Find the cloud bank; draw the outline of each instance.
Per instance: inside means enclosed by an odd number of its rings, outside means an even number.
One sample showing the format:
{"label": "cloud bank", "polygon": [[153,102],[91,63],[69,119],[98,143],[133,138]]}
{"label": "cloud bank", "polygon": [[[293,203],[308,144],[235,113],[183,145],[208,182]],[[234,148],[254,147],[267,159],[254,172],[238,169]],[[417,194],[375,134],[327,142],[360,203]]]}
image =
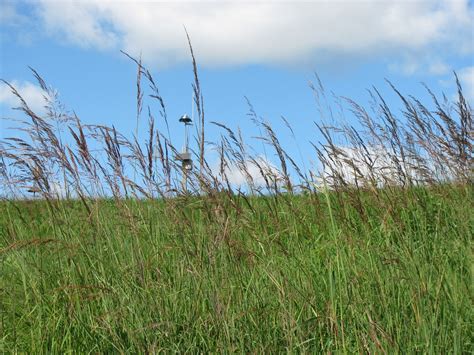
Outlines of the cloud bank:
{"label": "cloud bank", "polygon": [[[38,86],[28,81],[22,81],[14,80],[9,83],[18,91],[18,92],[23,98],[34,112],[41,113],[45,113],[45,107],[46,103],[45,96],[48,94]],[[0,83],[0,104],[11,108],[15,108],[20,106],[20,101],[12,92],[10,88],[5,83]]]}
{"label": "cloud bank", "polygon": [[[253,64],[295,64],[316,61],[323,57],[330,58],[359,56],[370,57],[404,52],[416,57],[417,53],[440,52],[472,53],[474,45],[472,39],[473,10],[467,0],[405,1],[372,0],[360,1],[340,1],[286,2],[279,1],[189,2],[176,1],[163,3],[154,1],[55,1],[39,0],[32,3],[33,11],[44,31],[59,40],[86,48],[105,50],[123,49],[133,54],[141,53],[146,61],[162,66],[174,65],[190,60],[183,25],[189,30],[201,66],[229,66]],[[431,63],[433,71],[443,70],[443,65],[438,58]]]}

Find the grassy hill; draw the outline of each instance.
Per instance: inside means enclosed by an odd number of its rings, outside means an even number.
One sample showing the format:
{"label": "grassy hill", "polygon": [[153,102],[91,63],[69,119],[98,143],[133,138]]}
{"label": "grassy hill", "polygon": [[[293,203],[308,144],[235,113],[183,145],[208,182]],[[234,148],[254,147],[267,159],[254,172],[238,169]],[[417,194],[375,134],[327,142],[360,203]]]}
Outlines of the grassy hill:
{"label": "grassy hill", "polygon": [[88,210],[81,201],[7,201],[0,204],[0,264],[1,350],[36,353],[75,351],[84,352],[149,352],[153,351],[250,352],[397,352],[466,353],[472,350],[473,313],[472,308],[472,239],[474,226],[472,186],[445,185],[431,188],[383,189],[372,192],[352,190],[295,196],[284,194],[269,197],[217,194],[204,197],[185,196],[162,200],[88,200]]}
{"label": "grassy hill", "polygon": [[[68,113],[36,71],[32,71],[47,94],[46,115],[35,114],[12,85],[11,90],[19,98],[25,119],[17,122],[13,137],[0,140],[0,351],[29,353],[102,352],[152,353],[157,352],[240,352],[269,353],[286,352],[331,353],[469,353],[474,351],[473,265],[474,197],[473,189],[474,135],[473,115],[456,77],[458,96],[452,103],[445,97],[439,99],[427,88],[433,102],[425,104],[413,96],[404,96],[390,83],[391,88],[400,99],[401,109],[391,109],[376,88],[371,91],[371,111],[346,98],[337,99],[337,112],[344,101],[351,118],[337,123],[327,102],[321,102],[314,127],[319,131],[311,143],[313,156],[320,165],[319,170],[293,158],[270,123],[257,115],[250,104],[250,117],[258,132],[257,141],[271,156],[267,160],[243,138],[240,130],[213,121],[222,134],[214,142],[204,133],[207,126],[194,57],[196,116],[195,169],[182,178],[181,164],[175,160],[178,151],[171,142],[164,102],[149,71],[138,60],[137,105],[137,129],[133,138],[104,125],[84,125],[76,115]],[[137,134],[144,97],[157,100],[161,108],[159,125],[149,110],[148,131]],[[311,87],[318,101],[328,97],[319,81]],[[217,162],[209,161],[205,153],[210,147],[218,153]],[[298,142],[289,123],[283,118],[285,129]],[[34,191],[38,198],[28,200],[26,190]],[[235,186],[236,174],[244,187]]]}

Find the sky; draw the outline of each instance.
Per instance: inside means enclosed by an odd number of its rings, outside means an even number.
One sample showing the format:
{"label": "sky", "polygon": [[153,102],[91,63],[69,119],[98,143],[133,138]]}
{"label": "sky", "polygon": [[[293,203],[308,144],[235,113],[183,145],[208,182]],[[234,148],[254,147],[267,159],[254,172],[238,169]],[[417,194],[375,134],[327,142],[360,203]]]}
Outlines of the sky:
{"label": "sky", "polygon": [[[428,97],[421,83],[425,83],[436,93],[454,97],[455,85],[453,71],[457,71],[469,102],[474,103],[474,3],[468,0],[398,1],[375,0],[355,1],[223,1],[213,2],[191,1],[56,1],[40,0],[22,1],[0,0],[0,77],[15,86],[33,108],[41,112],[43,104],[43,94],[28,67],[34,68],[58,94],[62,103],[85,123],[114,125],[121,132],[132,135],[136,122],[136,66],[121,50],[143,61],[155,78],[166,105],[173,138],[178,146],[183,133],[177,119],[185,112],[193,116],[192,93],[193,72],[185,28],[191,39],[198,66],[205,106],[206,120],[221,122],[233,128],[239,127],[249,137],[259,135],[248,116],[249,108],[246,98],[251,102],[258,115],[275,124],[283,145],[296,154],[296,142],[299,156],[308,156],[309,161],[316,158],[309,141],[319,139],[315,125],[321,118],[309,84],[319,76],[328,92],[353,99],[365,105],[370,100],[366,90],[377,86],[390,105],[399,106],[399,101],[384,79],[389,79],[401,92],[423,98]],[[20,114],[11,108],[19,104],[5,85],[0,85],[0,117],[15,118]],[[7,129],[13,125],[11,120],[0,120],[0,138],[15,135]],[[296,141],[281,124],[281,115],[286,118],[295,131]],[[211,140],[220,134],[218,127],[208,126],[208,136]],[[158,117],[158,106],[152,99],[145,102]],[[140,132],[145,131],[147,118],[145,114],[140,120]]]}

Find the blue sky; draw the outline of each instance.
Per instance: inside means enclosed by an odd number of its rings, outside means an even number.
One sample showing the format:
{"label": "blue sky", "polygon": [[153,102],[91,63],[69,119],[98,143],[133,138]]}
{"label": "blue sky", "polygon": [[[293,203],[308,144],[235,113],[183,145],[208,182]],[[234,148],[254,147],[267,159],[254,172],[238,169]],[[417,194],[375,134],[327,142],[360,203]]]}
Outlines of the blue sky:
{"label": "blue sky", "polygon": [[[197,59],[208,121],[220,121],[234,128],[239,126],[248,137],[258,134],[248,118],[248,108],[244,96],[248,97],[258,114],[276,125],[281,134],[282,143],[293,151],[295,143],[280,123],[280,115],[285,116],[293,127],[304,155],[314,156],[307,141],[319,139],[313,122],[320,119],[313,95],[308,85],[317,71],[327,90],[365,104],[368,100],[366,89],[376,86],[393,106],[399,103],[384,81],[387,77],[404,93],[425,98],[426,94],[420,83],[424,82],[437,93],[444,92],[449,98],[455,94],[453,70],[457,71],[470,101],[474,103],[474,6],[470,1],[386,1],[382,0],[290,2],[275,1],[193,2],[117,1],[20,1],[0,0],[0,77],[15,85],[32,106],[41,110],[41,92],[27,66],[35,68],[51,86],[58,90],[62,102],[85,122],[114,125],[123,133],[132,133],[135,126],[136,66],[121,53],[121,48],[137,58],[141,53],[144,63],[154,75],[166,104],[171,124],[172,135],[178,145],[183,136],[177,120],[184,112],[191,114],[192,68],[184,27],[190,34]],[[0,89],[0,117],[17,117],[19,113],[10,110],[17,102],[3,85]],[[2,120],[0,124],[0,137],[12,136],[7,129],[12,123]],[[218,129],[209,126],[209,138],[217,137]],[[148,101],[152,110],[158,115],[156,103]],[[146,115],[139,124],[145,129]]]}

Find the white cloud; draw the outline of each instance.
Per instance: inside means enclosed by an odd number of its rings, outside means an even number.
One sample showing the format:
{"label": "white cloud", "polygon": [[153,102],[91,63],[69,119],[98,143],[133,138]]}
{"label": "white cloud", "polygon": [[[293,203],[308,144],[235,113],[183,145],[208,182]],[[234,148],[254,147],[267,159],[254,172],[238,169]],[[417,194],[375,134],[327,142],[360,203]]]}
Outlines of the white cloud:
{"label": "white cloud", "polygon": [[430,74],[437,75],[444,75],[450,72],[451,69],[450,68],[447,64],[439,60],[437,60],[433,62],[428,66],[428,71]]}
{"label": "white cloud", "polygon": [[188,29],[200,64],[221,66],[260,63],[294,63],[325,59],[329,56],[348,57],[353,56],[372,56],[403,51],[422,52],[433,46],[470,53],[473,49],[472,34],[473,12],[467,0],[438,0],[388,1],[390,0],[287,2],[280,1],[188,2],[176,1],[172,2],[142,1],[129,2],[109,1],[54,1],[40,0],[35,6],[44,25],[49,33],[77,45],[104,50],[121,48],[133,54],[143,53],[144,60],[160,65],[170,65],[189,60],[189,55],[183,25]]}
{"label": "white cloud", "polygon": [[[234,186],[241,187],[248,187],[249,183],[247,175],[244,172],[242,168],[234,164],[226,166],[224,171],[229,183]],[[263,172],[268,179],[271,184],[273,179],[277,179],[277,185],[281,185],[280,181],[282,177],[276,166],[264,157],[260,156],[255,159],[258,165],[262,168]],[[245,161],[246,169],[252,180],[253,185],[256,187],[264,187],[266,184],[259,167],[251,160]],[[213,175],[220,176],[220,170],[217,162],[212,169]]]}
{"label": "white cloud", "polygon": [[27,17],[18,13],[18,12],[13,1],[3,0],[0,3],[0,24],[12,26],[22,25],[27,21]]}
{"label": "white cloud", "polygon": [[395,72],[408,76],[410,76],[416,73],[420,73],[438,76],[446,75],[451,71],[451,67],[444,61],[439,53],[433,53],[429,51],[422,53],[405,53],[401,54],[389,64],[389,69]]}
{"label": "white cloud", "polygon": [[27,46],[32,44],[35,37],[34,26],[35,21],[34,21],[26,15],[20,12],[18,6],[19,1],[5,0],[0,0],[0,25],[2,29],[0,32],[0,42],[2,46],[6,46],[11,43],[16,43]]}
{"label": "white cloud", "polygon": [[[23,98],[32,110],[37,113],[43,113],[45,110],[44,106],[46,105],[45,98],[46,93],[38,86],[30,82],[26,81],[20,81],[14,80],[9,83],[18,91],[18,92]],[[13,94],[10,88],[5,83],[0,83],[0,104],[7,106],[10,108],[19,107],[20,103],[19,99]]]}
{"label": "white cloud", "polygon": [[[81,1],[77,2],[65,1],[52,2],[48,1],[40,1],[38,11],[47,31],[54,35],[58,35],[62,39],[86,48],[91,47],[99,49],[108,49],[116,47],[119,44],[118,37],[113,28],[107,27],[114,25],[109,17],[109,13],[105,7],[106,3]],[[117,9],[123,7],[110,1],[109,5],[113,9]],[[124,8],[131,6],[124,3]]]}
{"label": "white cloud", "polygon": [[319,178],[318,184],[323,185],[325,180],[330,186],[336,183],[341,179],[346,183],[352,185],[356,184],[363,186],[373,182],[378,186],[383,186],[387,184],[400,184],[400,177],[399,167],[406,174],[415,180],[420,180],[419,175],[411,166],[409,160],[407,166],[403,166],[402,160],[401,156],[395,155],[386,148],[381,146],[367,147],[367,151],[361,148],[347,147],[339,146],[337,155],[331,157],[334,159],[329,159],[326,153],[326,159],[331,162],[331,166],[320,166],[318,174]]}
{"label": "white cloud", "polygon": [[469,66],[471,67],[466,67],[458,71],[458,76],[464,91],[466,98],[472,103],[474,103],[474,66]]}

